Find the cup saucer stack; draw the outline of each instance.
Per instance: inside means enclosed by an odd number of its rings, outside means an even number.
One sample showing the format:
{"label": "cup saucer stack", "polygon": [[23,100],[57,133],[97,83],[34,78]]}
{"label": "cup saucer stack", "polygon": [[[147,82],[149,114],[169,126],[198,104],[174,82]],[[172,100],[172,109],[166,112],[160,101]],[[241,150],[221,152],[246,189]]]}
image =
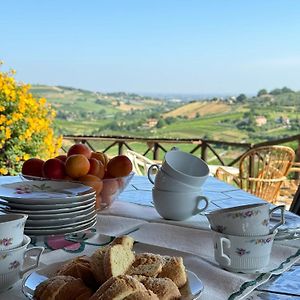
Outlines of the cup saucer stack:
{"label": "cup saucer stack", "polygon": [[96,224],[96,215],[95,206],[96,198],[95,191],[90,187],[79,183],[64,181],[40,180],[24,180],[14,183],[2,184],[0,187],[0,208],[8,213],[20,213],[28,215],[24,231],[26,235],[35,236],[60,235],[79,232],[86,230],[92,227]]}

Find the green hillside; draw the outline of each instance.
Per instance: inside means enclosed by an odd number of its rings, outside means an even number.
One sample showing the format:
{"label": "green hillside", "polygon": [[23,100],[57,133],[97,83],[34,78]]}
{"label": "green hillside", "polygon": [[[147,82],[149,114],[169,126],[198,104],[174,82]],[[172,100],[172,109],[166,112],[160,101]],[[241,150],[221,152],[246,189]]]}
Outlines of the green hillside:
{"label": "green hillside", "polygon": [[166,100],[125,93],[99,93],[73,88],[58,86],[54,87],[41,85],[34,85],[30,91],[37,97],[45,97],[57,112],[55,127],[56,131],[61,134],[88,135],[116,135],[150,137],[193,138],[203,138],[223,141],[238,142],[244,141],[251,142],[258,142],[298,134],[300,130],[300,93],[292,91],[286,88],[275,90],[269,93],[263,93],[256,97],[248,98],[242,95],[236,98],[232,97],[228,99],[201,99],[188,102]]}

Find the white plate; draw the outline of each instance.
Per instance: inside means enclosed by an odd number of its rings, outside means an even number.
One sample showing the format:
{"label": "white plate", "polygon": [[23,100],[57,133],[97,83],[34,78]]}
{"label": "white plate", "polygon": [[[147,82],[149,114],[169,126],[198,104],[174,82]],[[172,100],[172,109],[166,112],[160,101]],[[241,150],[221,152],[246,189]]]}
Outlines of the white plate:
{"label": "white plate", "polygon": [[67,203],[72,199],[77,200],[82,198],[82,196],[92,195],[96,192],[90,187],[79,183],[64,181],[55,181],[47,180],[43,181],[34,180],[30,181],[22,181],[13,183],[5,184],[0,185],[0,198],[7,200],[11,200],[11,202],[20,203],[30,203],[34,204],[38,202],[45,204],[50,204],[54,202],[59,203]]}
{"label": "white plate", "polygon": [[93,206],[95,206],[95,197],[93,202],[92,200],[90,203],[78,206],[62,208],[56,208],[56,206],[52,206],[52,209],[46,209],[32,210],[28,210],[28,208],[26,205],[26,209],[15,209],[7,207],[6,208],[2,208],[2,210],[8,213],[22,213],[30,215],[28,216],[37,215],[35,216],[46,214],[59,214],[63,213],[74,212],[89,208]]}
{"label": "white plate", "polygon": [[75,221],[71,221],[60,224],[38,225],[39,224],[35,225],[28,226],[26,221],[25,230],[39,230],[37,231],[44,230],[56,230],[61,228],[61,229],[73,226],[72,227],[88,223],[96,219],[97,212],[93,212],[90,216],[80,220]]}
{"label": "white plate", "polygon": [[[22,291],[24,295],[30,299],[33,299],[34,292],[39,283],[43,282],[50,277],[54,276],[61,265],[67,261],[52,264],[45,267],[37,270],[31,273],[23,279],[22,286]],[[194,300],[198,299],[204,288],[203,284],[196,274],[188,270],[187,269],[188,286],[184,287],[180,290],[183,296],[181,300]]]}
{"label": "white plate", "polygon": [[54,219],[48,218],[44,219],[36,220],[27,219],[26,224],[26,228],[28,229],[31,227],[38,227],[42,228],[44,226],[53,227],[67,225],[67,224],[72,225],[75,223],[82,221],[87,221],[96,216],[96,212],[94,208],[93,208],[89,210],[88,209],[88,213],[79,214],[79,215],[69,218],[58,218]]}
{"label": "white plate", "polygon": [[5,202],[0,200],[0,203],[9,207],[13,209],[29,210],[33,211],[38,210],[49,210],[63,208],[70,208],[89,204],[94,201],[95,201],[95,197],[94,195],[90,196],[86,199],[82,200],[71,199],[70,198],[68,203],[61,203],[57,204],[54,199],[51,205],[49,201],[47,204],[41,204],[37,201],[33,206],[32,204],[20,203],[16,204],[8,201],[6,204]]}
{"label": "white plate", "polygon": [[33,229],[27,230],[25,227],[24,233],[30,236],[41,236],[56,235],[60,235],[73,233],[77,233],[91,228],[95,226],[97,222],[97,220],[95,216],[90,222],[82,224],[75,226],[70,226],[65,228],[53,229]]}
{"label": "white plate", "polygon": [[95,210],[95,207],[88,205],[88,206],[83,208],[83,209],[72,212],[68,212],[70,211],[63,213],[54,213],[46,214],[48,213],[42,214],[31,214],[30,211],[28,217],[27,221],[44,220],[46,221],[51,219],[52,220],[59,219],[74,218],[78,216],[85,215],[86,215]]}

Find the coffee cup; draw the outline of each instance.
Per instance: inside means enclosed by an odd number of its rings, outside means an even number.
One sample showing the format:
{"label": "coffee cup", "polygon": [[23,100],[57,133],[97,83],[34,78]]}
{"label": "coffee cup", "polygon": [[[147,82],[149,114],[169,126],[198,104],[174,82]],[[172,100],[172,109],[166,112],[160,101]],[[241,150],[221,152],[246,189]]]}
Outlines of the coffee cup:
{"label": "coffee cup", "polygon": [[[211,228],[216,231],[223,233],[228,234],[243,236],[249,236],[266,235],[272,233],[274,230],[285,222],[284,214],[285,210],[285,205],[277,206],[271,209],[269,203],[256,203],[258,204],[253,204],[234,207],[222,209],[220,209],[207,213],[206,216],[208,218]],[[276,210],[280,210],[281,216],[277,223],[270,227],[270,217]]]}
{"label": "coffee cup", "polygon": [[[26,249],[30,242],[30,238],[24,234],[23,240],[20,246],[12,249],[0,251],[0,291],[3,291],[9,288],[16,282],[28,271],[37,267],[39,262],[40,255],[41,255],[44,249],[43,247],[34,247]],[[26,268],[23,268],[24,263],[24,259],[30,256],[31,259],[34,259],[34,263]]]}
{"label": "coffee cup", "polygon": [[[176,192],[164,191],[153,188],[152,191],[152,196],[155,207],[157,211],[162,217],[166,219],[179,221],[187,219],[191,217],[204,211],[208,206],[209,200],[198,191],[196,192],[183,192],[185,193]],[[203,205],[199,207],[202,203]]]}
{"label": "coffee cup", "polygon": [[272,234],[255,236],[238,236],[225,234],[214,231],[213,232],[214,253],[215,259],[219,264],[219,265],[225,269],[233,272],[254,273],[266,267],[269,263],[273,243],[277,230],[275,230]]}
{"label": "coffee cup", "polygon": [[23,240],[24,231],[25,223],[28,217],[28,215],[22,214],[3,214],[5,215],[0,215],[0,251],[3,250],[8,250],[19,246],[22,244]]}
{"label": "coffee cup", "polygon": [[201,187],[207,178],[209,174],[209,170],[208,166],[205,161],[189,153],[184,152],[177,150],[171,150],[166,153],[162,165],[162,170],[173,178],[186,184],[191,185],[197,187]]}
{"label": "coffee cup", "polygon": [[[155,164],[152,164],[148,169],[148,178],[151,183],[154,184],[154,188],[159,189],[157,190],[172,191],[185,192],[192,191],[196,191],[201,189],[201,186],[197,186],[189,185],[185,183],[180,181],[166,173],[159,165]],[[152,175],[154,170],[156,170],[157,171],[155,176]]]}

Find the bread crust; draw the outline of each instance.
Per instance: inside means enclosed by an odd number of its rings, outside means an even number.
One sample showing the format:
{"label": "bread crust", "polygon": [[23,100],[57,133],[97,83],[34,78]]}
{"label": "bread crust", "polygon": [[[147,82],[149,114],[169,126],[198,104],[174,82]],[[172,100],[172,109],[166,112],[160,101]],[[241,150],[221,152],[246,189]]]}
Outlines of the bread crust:
{"label": "bread crust", "polygon": [[140,290],[142,291],[146,291],[146,288],[136,279],[131,276],[127,275],[120,275],[118,276],[109,278],[93,295],[90,299],[91,300],[121,300],[133,293]]}
{"label": "bread crust", "polygon": [[106,251],[108,250],[110,246],[108,245],[98,249],[92,254],[91,259],[91,268],[95,278],[98,284],[100,285],[104,283],[106,279],[104,272],[104,259]]}
{"label": "bread crust", "polygon": [[39,284],[36,289],[34,295],[34,299],[39,300],[71,300],[88,299],[94,292],[86,286],[81,279],[75,278],[71,276],[57,275]]}

